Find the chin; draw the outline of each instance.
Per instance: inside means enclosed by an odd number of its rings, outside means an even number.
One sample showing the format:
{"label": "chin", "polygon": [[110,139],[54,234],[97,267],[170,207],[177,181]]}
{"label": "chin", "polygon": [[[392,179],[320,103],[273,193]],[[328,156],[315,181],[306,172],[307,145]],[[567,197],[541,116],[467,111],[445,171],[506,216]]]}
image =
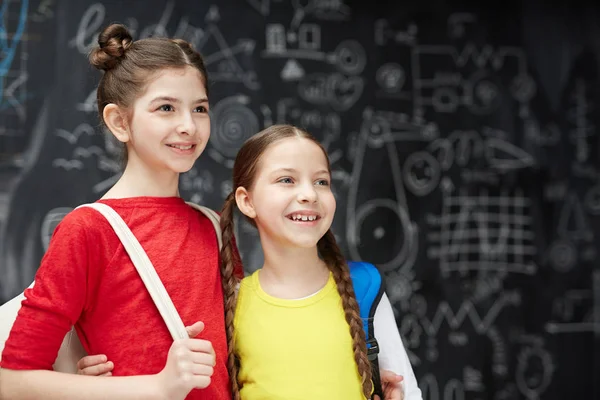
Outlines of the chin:
{"label": "chin", "polygon": [[317,246],[318,240],[319,239],[312,238],[302,239],[298,238],[294,238],[291,242],[295,247],[307,249],[313,248]]}
{"label": "chin", "polygon": [[189,165],[182,165],[184,164],[176,165],[172,165],[169,167],[173,172],[181,174],[188,172],[194,167],[194,163],[190,163]]}

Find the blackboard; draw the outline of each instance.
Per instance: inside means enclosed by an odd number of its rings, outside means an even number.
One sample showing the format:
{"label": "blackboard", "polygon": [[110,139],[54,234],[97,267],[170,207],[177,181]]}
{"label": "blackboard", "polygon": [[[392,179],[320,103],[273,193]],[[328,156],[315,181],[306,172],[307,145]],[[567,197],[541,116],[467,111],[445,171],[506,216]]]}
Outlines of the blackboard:
{"label": "blackboard", "polygon": [[[600,275],[598,249],[600,233],[599,93],[600,17],[598,6],[528,0],[485,3],[431,0],[418,2],[316,0],[149,0],[144,2],[43,0],[2,0],[0,7],[0,304],[30,284],[56,223],[76,205],[97,199],[120,175],[120,163],[114,145],[102,131],[96,111],[94,93],[100,74],[87,63],[86,55],[100,29],[111,22],[125,22],[137,38],[155,35],[187,38],[204,55],[210,75],[212,134],[210,143],[194,169],[180,178],[183,197],[218,209],[230,185],[231,162],[245,138],[274,123],[285,122],[305,127],[323,142],[331,156],[338,209],[333,228],[348,258],[374,262],[385,275],[388,293],[425,400],[600,398],[600,386],[592,381],[600,371]],[[261,266],[262,256],[253,227],[240,223],[237,231],[247,273]]]}

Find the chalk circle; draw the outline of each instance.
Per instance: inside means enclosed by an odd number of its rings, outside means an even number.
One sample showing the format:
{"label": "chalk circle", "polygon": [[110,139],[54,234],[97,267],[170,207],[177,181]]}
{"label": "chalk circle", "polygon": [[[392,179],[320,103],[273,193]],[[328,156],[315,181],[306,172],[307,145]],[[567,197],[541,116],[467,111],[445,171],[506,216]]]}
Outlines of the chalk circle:
{"label": "chalk circle", "polygon": [[558,239],[551,244],[549,252],[549,260],[554,269],[560,272],[568,272],[577,264],[577,250],[573,243],[567,240],[562,239]]}
{"label": "chalk circle", "polygon": [[364,122],[362,128],[362,132],[367,135],[367,140],[370,147],[375,148],[379,148],[383,146],[386,142],[390,140],[390,129],[389,122],[383,118],[377,117],[372,117]]}
{"label": "chalk circle", "polygon": [[435,89],[432,98],[432,104],[435,110],[439,112],[451,113],[455,111],[458,107],[460,102],[459,97],[455,90],[451,88],[442,87]]}
{"label": "chalk circle", "polygon": [[389,297],[395,301],[406,301],[410,299],[413,294],[413,288],[412,281],[408,277],[403,274],[399,273],[392,273],[389,277],[393,279],[387,279],[388,284],[388,288],[390,292],[390,296]]}
{"label": "chalk circle", "polygon": [[554,369],[552,358],[546,350],[536,347],[526,347],[517,357],[517,366],[515,371],[517,386],[521,392],[529,399],[538,398],[547,388],[550,384]]}
{"label": "chalk circle", "polygon": [[363,47],[359,42],[352,40],[347,40],[340,43],[335,50],[335,58],[337,66],[341,72],[351,75],[359,74],[363,71],[366,64],[366,55]]}
{"label": "chalk circle", "polygon": [[376,75],[376,80],[378,84],[385,92],[390,93],[397,93],[401,90],[405,83],[406,79],[406,74],[403,68],[399,64],[393,63],[387,63],[378,68]]}
{"label": "chalk circle", "polygon": [[405,261],[408,256],[411,238],[409,230],[411,225],[407,214],[403,207],[391,199],[377,199],[363,205],[356,211],[356,217],[355,248],[357,259],[367,259],[371,262],[378,265],[384,272],[398,267]]}
{"label": "chalk circle", "polygon": [[242,144],[250,137],[259,131],[259,124],[258,119],[254,112],[244,105],[235,101],[226,101],[232,99],[227,99],[218,103],[212,108],[211,115],[211,130],[210,143],[219,153],[228,158],[234,158]]}
{"label": "chalk circle", "polygon": [[531,100],[534,96],[537,90],[537,87],[535,81],[531,76],[524,74],[515,77],[512,81],[510,85],[510,90],[512,95],[517,101],[522,102],[527,102]]}
{"label": "chalk circle", "polygon": [[405,161],[403,169],[404,181],[408,189],[414,194],[418,196],[424,196],[432,192],[438,186],[441,175],[440,165],[433,155],[427,152],[419,151],[409,155]]}
{"label": "chalk circle", "polygon": [[501,92],[499,84],[485,71],[477,71],[469,80],[467,86],[470,92],[471,98],[469,106],[470,111],[479,115],[492,113],[501,103]]}
{"label": "chalk circle", "polygon": [[49,243],[52,236],[56,227],[62,220],[67,214],[73,210],[73,208],[65,207],[59,207],[50,210],[45,216],[42,221],[42,224],[40,229],[41,241],[45,252],[48,249]]}

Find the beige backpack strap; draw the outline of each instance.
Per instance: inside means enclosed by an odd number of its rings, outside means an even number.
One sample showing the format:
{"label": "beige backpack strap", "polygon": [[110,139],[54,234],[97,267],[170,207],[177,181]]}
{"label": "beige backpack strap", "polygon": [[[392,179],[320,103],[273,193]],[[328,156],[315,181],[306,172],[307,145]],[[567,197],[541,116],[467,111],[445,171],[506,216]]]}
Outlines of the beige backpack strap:
{"label": "beige backpack strap", "polygon": [[187,202],[187,204],[201,212],[211,221],[214,227],[218,242],[219,246],[219,249],[221,249],[223,245],[222,240],[222,235],[220,223],[220,217],[215,211],[211,209],[191,202]]}
{"label": "beige backpack strap", "polygon": [[144,250],[129,228],[117,212],[107,205],[102,203],[92,203],[82,205],[78,207],[89,207],[94,209],[101,213],[108,221],[121,241],[132,261],[161,315],[165,322],[170,333],[174,340],[181,339],[185,339],[189,337],[184,325],[156,271]]}

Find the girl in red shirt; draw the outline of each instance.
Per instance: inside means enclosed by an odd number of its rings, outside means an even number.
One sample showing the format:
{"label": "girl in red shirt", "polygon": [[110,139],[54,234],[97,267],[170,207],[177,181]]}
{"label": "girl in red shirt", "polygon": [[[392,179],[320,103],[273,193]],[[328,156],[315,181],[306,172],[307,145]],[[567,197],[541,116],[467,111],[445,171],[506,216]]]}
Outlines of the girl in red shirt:
{"label": "girl in red shirt", "polygon": [[[227,367],[228,349],[224,315],[226,311],[222,281],[229,282],[234,271],[230,268],[222,274],[219,268],[219,251],[213,226],[207,218],[187,205],[178,195],[179,174],[190,170],[205,148],[210,134],[209,104],[207,93],[207,74],[202,57],[186,41],[163,38],[152,38],[134,41],[125,26],[114,24],[106,28],[98,37],[98,46],[90,54],[90,63],[104,72],[97,90],[98,109],[104,125],[125,148],[126,164],[123,174],[114,186],[98,201],[110,205],[122,217],[146,251],[192,338],[174,342],[130,259],[107,221],[92,208],[80,208],[73,211],[58,225],[35,278],[35,286],[28,290],[2,355],[0,374],[0,399],[231,399]],[[55,372],[51,369],[63,338],[73,324],[87,354],[102,354],[115,363],[111,379]]]}

